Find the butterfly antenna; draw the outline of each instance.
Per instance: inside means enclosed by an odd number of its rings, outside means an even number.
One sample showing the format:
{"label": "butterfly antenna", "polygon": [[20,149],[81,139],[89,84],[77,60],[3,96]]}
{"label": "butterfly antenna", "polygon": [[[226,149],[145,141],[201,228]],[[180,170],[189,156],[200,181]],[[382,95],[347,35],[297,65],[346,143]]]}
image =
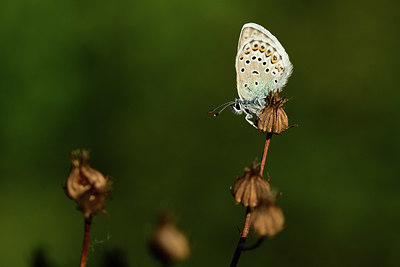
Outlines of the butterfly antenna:
{"label": "butterfly antenna", "polygon": [[[227,102],[209,111],[208,110],[208,114],[213,114],[215,118],[217,116],[224,110],[228,107],[235,103],[234,101],[229,101],[231,102]],[[217,112],[216,112],[219,108],[220,110]]]}

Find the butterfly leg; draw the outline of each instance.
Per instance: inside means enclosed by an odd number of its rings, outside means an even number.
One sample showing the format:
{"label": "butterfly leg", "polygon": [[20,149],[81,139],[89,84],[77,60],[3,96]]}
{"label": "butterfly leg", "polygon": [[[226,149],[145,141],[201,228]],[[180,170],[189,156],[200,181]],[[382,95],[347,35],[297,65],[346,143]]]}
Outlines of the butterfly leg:
{"label": "butterfly leg", "polygon": [[261,109],[263,109],[266,105],[265,98],[258,98],[254,101],[256,101],[260,108]]}
{"label": "butterfly leg", "polygon": [[258,129],[258,128],[251,119],[254,117],[249,113],[247,113],[245,117],[246,121],[255,128]]}

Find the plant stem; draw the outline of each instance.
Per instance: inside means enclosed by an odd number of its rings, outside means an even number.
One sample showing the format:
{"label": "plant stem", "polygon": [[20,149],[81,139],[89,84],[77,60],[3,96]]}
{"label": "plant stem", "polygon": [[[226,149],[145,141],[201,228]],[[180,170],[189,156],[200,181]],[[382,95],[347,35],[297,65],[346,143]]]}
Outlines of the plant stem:
{"label": "plant stem", "polygon": [[[250,207],[247,207],[246,211],[245,220],[242,232],[232,260],[230,266],[230,267],[234,267],[238,265],[237,264],[240,258],[242,251],[245,250],[245,245],[248,234],[250,229],[250,225],[251,211]],[[261,176],[263,175],[267,154],[269,147],[270,142],[272,135],[272,133],[267,133],[261,163],[260,172]]]}
{"label": "plant stem", "polygon": [[246,240],[249,232],[250,226],[250,218],[251,212],[250,207],[247,207],[246,212],[245,220],[243,230],[237,246],[233,257],[231,262],[230,267],[236,267],[238,262],[245,245]]}
{"label": "plant stem", "polygon": [[80,267],[85,267],[86,265],[88,251],[89,245],[90,235],[92,219],[92,218],[91,214],[89,218],[86,218],[85,216],[84,227],[84,236],[83,247],[82,251]]}
{"label": "plant stem", "polygon": [[263,176],[263,173],[265,165],[267,155],[269,147],[270,142],[272,137],[272,133],[267,133],[266,138],[263,154],[260,169],[260,175]]}
{"label": "plant stem", "polygon": [[244,251],[252,250],[260,246],[264,240],[264,237],[262,237],[258,239],[255,244],[252,245],[247,247],[243,248]]}

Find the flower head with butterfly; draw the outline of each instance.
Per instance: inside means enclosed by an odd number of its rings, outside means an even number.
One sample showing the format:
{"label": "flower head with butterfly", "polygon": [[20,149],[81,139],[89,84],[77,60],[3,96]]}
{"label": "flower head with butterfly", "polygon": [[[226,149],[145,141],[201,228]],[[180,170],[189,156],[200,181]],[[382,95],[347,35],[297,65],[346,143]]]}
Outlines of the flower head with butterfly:
{"label": "flower head with butterfly", "polygon": [[[239,98],[220,106],[209,112],[217,116],[227,107],[231,107],[232,111],[237,114],[245,114],[245,120],[254,127],[264,132],[280,134],[288,128],[288,122],[286,114],[283,110],[282,105],[288,100],[285,98],[280,98],[279,93],[286,84],[292,72],[293,67],[285,50],[276,37],[263,27],[254,23],[247,23],[242,28],[239,39],[235,65],[237,76],[237,87]],[[255,122],[253,115],[255,115]]]}

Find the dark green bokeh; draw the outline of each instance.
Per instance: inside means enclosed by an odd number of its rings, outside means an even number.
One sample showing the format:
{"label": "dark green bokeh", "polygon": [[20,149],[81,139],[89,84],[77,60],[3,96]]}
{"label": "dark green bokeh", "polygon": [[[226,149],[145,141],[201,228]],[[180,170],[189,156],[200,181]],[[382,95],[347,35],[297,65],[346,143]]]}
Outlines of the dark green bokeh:
{"label": "dark green bokeh", "polygon": [[264,137],[245,122],[244,118],[227,112],[216,119],[206,114],[206,110],[236,97],[234,60],[239,32],[245,22],[255,22],[269,29],[283,44],[294,65],[294,72],[283,94],[293,99],[285,105],[289,120],[300,126],[272,139],[266,170],[271,176],[273,186],[284,193],[278,202],[286,216],[287,228],[273,240],[266,242],[256,250],[244,253],[240,261],[241,266],[398,266],[400,207],[398,164],[400,144],[398,66],[399,28],[396,18],[399,7],[395,1],[210,1],[48,1],[5,0],[0,3],[0,119],[1,165],[0,194],[1,266],[27,266],[41,261],[58,266],[78,266],[82,242],[83,218],[75,209],[75,204],[64,195],[61,186],[69,171],[68,152],[80,146],[92,150],[92,166],[114,177],[114,191],[107,207],[109,215],[95,216],[88,266],[104,266],[106,262],[118,262],[122,266],[158,266],[149,254],[145,243],[154,226],[157,212],[161,209],[174,210],[179,225],[188,235],[192,245],[192,257],[180,266],[228,266],[239,236],[238,227],[242,227],[244,208],[233,205],[229,189],[238,174],[262,153]]}

